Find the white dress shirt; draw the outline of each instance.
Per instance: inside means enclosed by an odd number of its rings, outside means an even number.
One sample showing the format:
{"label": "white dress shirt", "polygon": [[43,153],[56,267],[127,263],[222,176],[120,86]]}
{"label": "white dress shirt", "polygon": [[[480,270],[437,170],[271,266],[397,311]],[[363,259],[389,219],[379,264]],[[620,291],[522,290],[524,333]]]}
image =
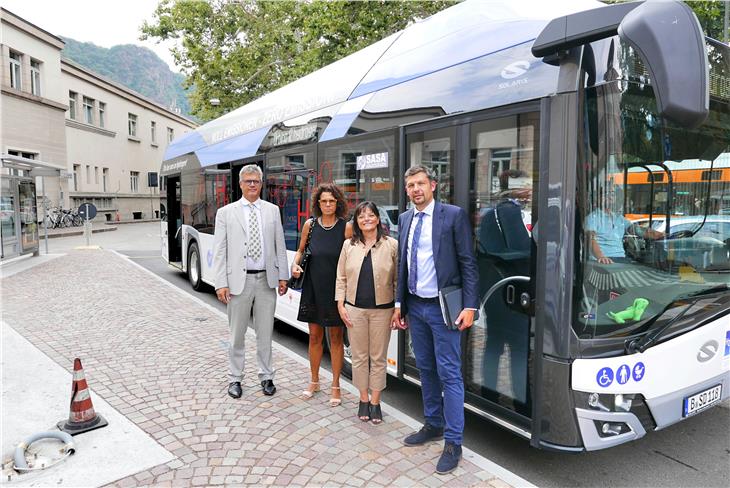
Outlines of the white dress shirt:
{"label": "white dress shirt", "polygon": [[416,288],[416,295],[425,298],[433,298],[438,296],[438,286],[433,253],[433,231],[433,217],[435,205],[435,200],[432,200],[429,205],[420,212],[414,208],[414,213],[409,230],[408,239],[407,263],[409,272],[411,268],[411,251],[413,244],[413,237],[419,218],[419,214],[423,212],[423,220],[419,242],[415,244],[418,246],[417,266],[418,270]]}
{"label": "white dress shirt", "polygon": [[[265,250],[263,236],[263,221],[261,209],[261,199],[258,199],[254,202],[249,202],[244,196],[243,201],[244,213],[245,221],[247,226],[246,230],[247,236],[250,231],[250,212],[255,209],[259,226],[259,233],[260,247],[262,251],[259,259],[255,260],[248,256],[247,257],[247,269],[252,270],[261,270],[265,269]],[[251,239],[250,234],[248,239]],[[250,250],[250,243],[248,247]]]}

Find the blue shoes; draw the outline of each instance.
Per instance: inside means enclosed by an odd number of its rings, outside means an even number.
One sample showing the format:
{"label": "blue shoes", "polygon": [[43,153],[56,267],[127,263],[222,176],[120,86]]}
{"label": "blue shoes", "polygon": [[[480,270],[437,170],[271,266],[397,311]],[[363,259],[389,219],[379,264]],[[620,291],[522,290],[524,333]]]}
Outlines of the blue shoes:
{"label": "blue shoes", "polygon": [[[443,475],[450,473],[458,467],[462,454],[462,446],[447,441],[441,456],[438,461],[435,473]],[[407,446],[418,446],[426,443],[443,439],[443,428],[438,428],[425,423],[424,426],[417,432],[406,437],[402,442]]]}
{"label": "blue shoes", "polygon": [[434,427],[426,423],[419,431],[408,436],[402,442],[407,446],[417,446],[422,445],[428,442],[439,440],[443,438],[443,428]]}
{"label": "blue shoes", "polygon": [[450,473],[457,468],[462,455],[462,446],[447,442],[446,441],[443,452],[437,464],[436,473],[443,475]]}

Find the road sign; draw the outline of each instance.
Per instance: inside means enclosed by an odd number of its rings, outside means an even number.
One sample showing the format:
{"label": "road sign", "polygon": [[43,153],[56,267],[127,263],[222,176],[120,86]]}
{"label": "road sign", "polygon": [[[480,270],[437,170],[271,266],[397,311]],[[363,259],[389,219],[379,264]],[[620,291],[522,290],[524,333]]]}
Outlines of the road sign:
{"label": "road sign", "polygon": [[89,220],[94,219],[97,213],[97,209],[94,204],[90,203],[84,203],[80,205],[78,211],[79,215],[85,220]]}

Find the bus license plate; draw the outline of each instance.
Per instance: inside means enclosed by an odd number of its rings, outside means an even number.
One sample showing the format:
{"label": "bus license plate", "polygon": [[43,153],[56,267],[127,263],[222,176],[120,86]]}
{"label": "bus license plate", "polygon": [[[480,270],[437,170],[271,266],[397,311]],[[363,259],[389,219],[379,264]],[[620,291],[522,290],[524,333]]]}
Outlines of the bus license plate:
{"label": "bus license plate", "polygon": [[709,407],[714,404],[719,402],[721,398],[721,393],[722,385],[717,385],[708,389],[688,397],[684,398],[684,412],[683,416],[686,417],[694,414]]}

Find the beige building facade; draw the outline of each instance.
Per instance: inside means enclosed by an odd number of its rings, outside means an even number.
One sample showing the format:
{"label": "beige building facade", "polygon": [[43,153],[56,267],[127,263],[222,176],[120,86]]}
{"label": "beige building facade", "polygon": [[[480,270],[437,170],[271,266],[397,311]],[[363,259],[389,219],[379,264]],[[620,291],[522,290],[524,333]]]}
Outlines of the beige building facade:
{"label": "beige building facade", "polygon": [[48,207],[76,208],[83,202],[95,203],[99,213],[97,220],[124,220],[158,218],[160,209],[159,172],[165,150],[170,141],[195,128],[195,123],[127,88],[62,57],[64,41],[4,9],[0,9],[2,25],[0,41],[2,64],[0,71],[1,102],[0,148],[4,154],[38,160],[65,168],[60,177],[36,178],[40,219],[42,215],[40,195],[45,193]]}
{"label": "beige building facade", "polygon": [[67,181],[70,206],[76,207],[85,202],[91,202],[97,207],[100,217],[109,220],[121,220],[159,218],[160,202],[159,171],[167,145],[175,138],[195,128],[194,123],[130,90],[66,59],[61,60],[61,82],[66,91],[68,108],[65,119],[68,169],[71,177]]}
{"label": "beige building facade", "polygon": [[[0,101],[0,145],[3,154],[44,161],[63,167],[67,166],[65,119],[66,103],[61,80],[61,51],[65,43],[59,38],[3,9],[0,9],[0,43],[2,62],[0,69],[0,87],[2,94]],[[50,199],[57,202],[65,197],[59,178],[46,178],[46,193]]]}

